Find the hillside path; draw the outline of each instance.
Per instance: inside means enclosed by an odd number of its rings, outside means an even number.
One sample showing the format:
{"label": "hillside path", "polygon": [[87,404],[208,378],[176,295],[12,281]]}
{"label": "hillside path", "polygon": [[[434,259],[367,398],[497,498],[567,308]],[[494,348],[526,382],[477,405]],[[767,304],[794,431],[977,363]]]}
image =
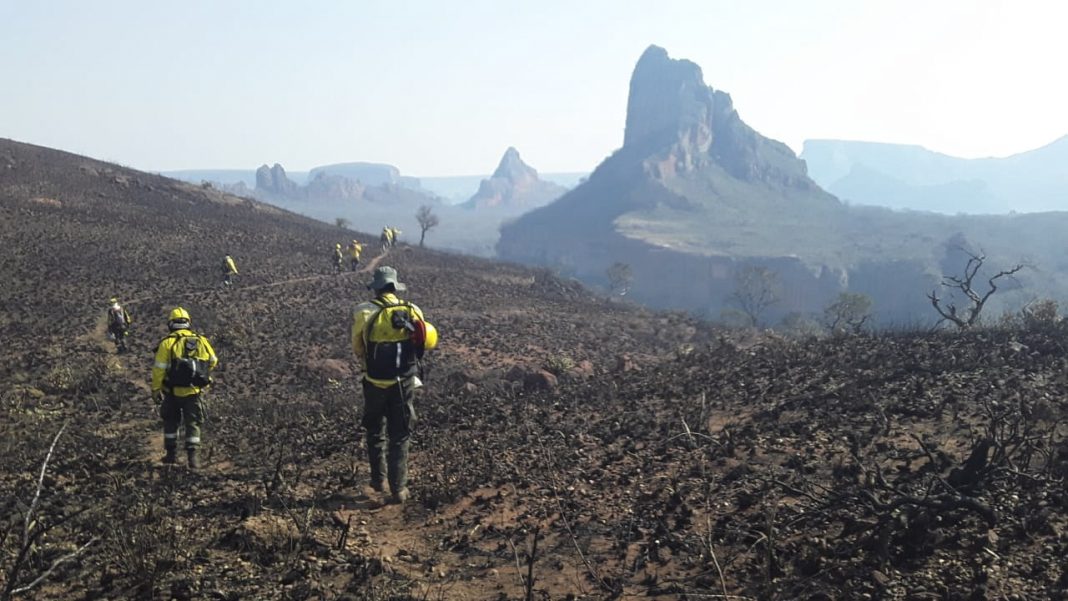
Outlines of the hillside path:
{"label": "hillside path", "polygon": [[[389,253],[388,248],[384,249],[363,267],[356,271],[349,271],[338,274],[321,274],[313,276],[294,278],[262,284],[234,287],[241,290],[254,290],[317,281],[323,279],[354,274],[367,274],[372,272]],[[158,458],[156,454],[160,445],[159,419],[144,418],[124,424],[126,428],[138,428],[149,432],[144,445],[145,459],[153,464]],[[114,345],[107,338],[107,330],[106,315],[101,315],[96,319],[92,329],[78,338],[82,341],[97,347],[99,351],[119,358],[128,356],[114,355]],[[150,385],[145,378],[133,373],[124,366],[126,362],[121,359],[115,365],[115,375],[121,375],[121,379],[147,396],[151,393]],[[147,296],[127,300],[124,304],[129,306],[161,299],[157,296]],[[206,292],[213,289],[202,289]]]}

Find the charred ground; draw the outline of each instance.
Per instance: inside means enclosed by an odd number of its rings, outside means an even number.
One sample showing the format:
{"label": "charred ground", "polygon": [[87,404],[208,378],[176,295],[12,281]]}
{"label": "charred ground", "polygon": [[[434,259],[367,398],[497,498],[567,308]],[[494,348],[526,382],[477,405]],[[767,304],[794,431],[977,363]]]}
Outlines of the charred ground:
{"label": "charred ground", "polygon": [[[216,192],[47,149],[0,141],[0,241],[4,244],[0,437],[0,593],[27,585],[67,555],[76,554],[25,595],[30,598],[329,599],[517,599],[527,597],[526,576],[533,573],[532,598],[620,598],[959,599],[1064,598],[1068,582],[1062,559],[1068,551],[1068,452],[1064,428],[1067,357],[1063,330],[1055,326],[987,330],[953,336],[912,333],[803,342],[724,335],[683,317],[604,302],[542,271],[401,247],[380,259],[397,267],[418,302],[443,333],[443,345],[429,364],[412,455],[413,502],[382,508],[366,486],[356,369],[348,348],[348,316],[368,275],[328,273],[333,242],[370,238]],[[196,328],[211,338],[223,363],[210,402],[205,469],[195,474],[159,465],[160,436],[146,388],[151,351],[174,304],[190,309]],[[132,354],[116,356],[103,338],[102,307],[112,294],[125,300],[135,319]],[[230,252],[243,272],[233,290],[219,287],[219,258]],[[44,478],[34,505],[42,461],[64,423]],[[382,255],[370,243],[365,264]]]}

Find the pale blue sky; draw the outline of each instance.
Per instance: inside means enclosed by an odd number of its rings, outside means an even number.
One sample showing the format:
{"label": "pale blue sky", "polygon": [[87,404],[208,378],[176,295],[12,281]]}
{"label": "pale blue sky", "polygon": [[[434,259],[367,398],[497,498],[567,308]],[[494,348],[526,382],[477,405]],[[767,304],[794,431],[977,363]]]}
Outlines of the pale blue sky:
{"label": "pale blue sky", "polygon": [[1054,1],[937,0],[659,1],[271,2],[208,1],[158,2],[0,0],[0,136],[82,153],[144,169],[247,168],[277,161],[295,171],[326,163],[361,160],[387,162],[414,176],[489,173],[507,146],[516,146],[529,163],[545,172],[588,171],[621,144],[630,72],[643,49],[655,43],[702,66],[707,83],[732,95],[742,118],[762,133],[800,150],[804,138],[838,138],[913,143],[960,156],[1001,156],[1040,146],[1068,133],[1068,80],[1063,59],[1068,56],[1068,4]]}

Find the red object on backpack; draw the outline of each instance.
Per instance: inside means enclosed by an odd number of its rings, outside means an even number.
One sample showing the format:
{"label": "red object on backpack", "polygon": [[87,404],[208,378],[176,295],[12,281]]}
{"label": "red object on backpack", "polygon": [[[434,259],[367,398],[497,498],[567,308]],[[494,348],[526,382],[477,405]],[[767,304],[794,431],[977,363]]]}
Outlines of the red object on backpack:
{"label": "red object on backpack", "polygon": [[414,329],[409,338],[417,349],[422,349],[425,343],[426,337],[426,325],[424,321],[420,320],[413,321]]}

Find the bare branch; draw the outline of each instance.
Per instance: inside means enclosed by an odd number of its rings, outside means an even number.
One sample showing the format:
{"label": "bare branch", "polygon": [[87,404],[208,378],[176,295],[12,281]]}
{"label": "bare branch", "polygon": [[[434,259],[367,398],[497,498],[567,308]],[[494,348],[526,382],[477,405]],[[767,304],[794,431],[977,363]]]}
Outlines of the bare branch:
{"label": "bare branch", "polygon": [[39,503],[45,475],[48,465],[51,459],[59,439],[69,423],[68,419],[61,427],[55,436],[42,463],[34,496],[26,513],[24,529],[24,543],[28,542],[35,512]]}
{"label": "bare branch", "polygon": [[27,592],[31,590],[44,581],[61,565],[77,558],[90,546],[100,539],[93,537],[78,549],[55,560],[46,571],[41,574],[29,584],[12,590],[11,594],[19,594]]}
{"label": "bare branch", "polygon": [[998,289],[997,280],[1003,277],[1011,276],[1023,269],[1026,265],[1018,264],[1011,268],[999,272],[987,279],[988,289],[985,293],[981,294],[975,289],[974,281],[987,256],[983,254],[976,254],[963,248],[957,247],[969,257],[963,271],[963,276],[944,275],[941,282],[942,287],[956,290],[969,299],[970,305],[964,311],[965,315],[961,315],[954,304],[948,302],[943,309],[943,300],[937,296],[937,290],[926,295],[935,309],[943,320],[951,321],[960,329],[966,329],[976,324],[987,301]]}

